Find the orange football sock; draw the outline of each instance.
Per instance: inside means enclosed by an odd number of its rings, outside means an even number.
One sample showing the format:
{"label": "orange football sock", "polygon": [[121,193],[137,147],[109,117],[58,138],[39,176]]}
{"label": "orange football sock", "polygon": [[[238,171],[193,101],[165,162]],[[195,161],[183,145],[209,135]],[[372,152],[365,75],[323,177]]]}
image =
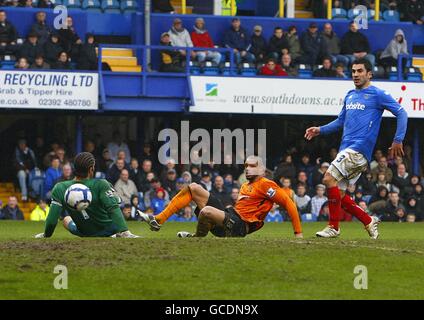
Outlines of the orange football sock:
{"label": "orange football sock", "polygon": [[159,214],[155,216],[155,220],[159,223],[162,224],[168,220],[172,215],[180,210],[185,207],[189,205],[192,200],[191,189],[187,186],[186,186],[174,197],[163,211]]}

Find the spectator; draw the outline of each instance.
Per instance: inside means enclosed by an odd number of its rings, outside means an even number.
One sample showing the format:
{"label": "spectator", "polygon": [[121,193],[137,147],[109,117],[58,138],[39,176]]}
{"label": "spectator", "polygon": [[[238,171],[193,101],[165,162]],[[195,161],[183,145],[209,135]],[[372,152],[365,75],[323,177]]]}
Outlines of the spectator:
{"label": "spectator", "polygon": [[[205,22],[203,18],[197,18],[195,21],[194,29],[191,34],[191,37],[194,47],[210,48],[214,48],[214,43],[210,35],[205,27]],[[221,61],[221,53],[217,51],[196,51],[198,62],[202,63],[206,60],[212,61],[215,65],[219,65]]]}
{"label": "spectator", "polygon": [[232,18],[232,24],[231,28],[226,31],[224,35],[224,39],[223,43],[225,48],[232,48],[234,53],[235,62],[238,66],[243,62],[253,63],[256,60],[253,54],[249,52],[251,46],[248,35],[244,28],[241,27],[241,21],[237,18]]}
{"label": "spectator", "polygon": [[331,58],[331,61],[333,65],[338,62],[342,64],[347,67],[349,63],[349,59],[345,56],[340,54],[341,51],[340,40],[337,35],[333,30],[331,23],[325,23],[323,28],[323,32],[321,34],[323,38],[325,51],[327,55]]}
{"label": "spectator", "polygon": [[182,179],[184,184],[186,185],[190,185],[188,184],[192,183],[192,179],[191,175],[189,171],[184,171],[181,175],[181,179]]}
{"label": "spectator", "polygon": [[56,32],[52,32],[49,38],[44,45],[44,51],[43,49],[45,59],[47,63],[51,64],[49,65],[55,64],[60,53],[64,51],[59,41],[59,36]]}
{"label": "spectator", "polygon": [[131,220],[131,204],[124,204],[122,207],[121,212],[122,210],[122,215],[124,216],[125,220]]}
{"label": "spectator", "polygon": [[355,191],[354,194],[353,198],[356,203],[359,204],[359,202],[364,201],[363,196],[363,191],[362,186],[359,186],[356,188],[356,185],[354,185],[356,189]]}
{"label": "spectator", "polygon": [[384,156],[382,150],[380,149],[376,149],[374,153],[374,159],[371,161],[370,166],[371,171],[377,167],[380,160],[380,158]]}
{"label": "spectator", "polygon": [[38,6],[36,7],[41,8],[54,8],[55,5],[49,0],[39,0],[38,2]]}
{"label": "spectator", "polygon": [[296,168],[293,163],[293,160],[291,155],[285,155],[280,163],[274,170],[274,179],[277,181],[281,179],[281,177],[285,177],[290,179],[292,180],[295,178],[296,174]]}
{"label": "spectator", "polygon": [[176,170],[176,162],[174,159],[170,158],[166,160],[166,164],[165,165],[162,169],[161,173],[160,174],[160,178],[162,183],[167,179],[168,171],[172,169]]}
{"label": "spectator", "polygon": [[34,152],[36,159],[37,163],[39,164],[40,168],[44,170],[45,169],[42,165],[42,162],[44,154],[46,154],[46,148],[44,139],[40,136],[37,136],[35,142]]}
{"label": "spectator", "polygon": [[282,57],[281,61],[282,61],[281,65],[283,69],[287,74],[288,76],[297,77],[298,75],[298,68],[292,63],[292,59],[290,55],[291,54],[284,54]]}
{"label": "spectator", "polygon": [[11,195],[8,199],[8,204],[4,207],[3,208],[0,213],[0,220],[24,220],[24,216],[18,205],[18,202],[16,197]]}
{"label": "spectator", "polygon": [[44,59],[42,55],[37,55],[35,58],[34,62],[30,67],[30,69],[42,70],[46,70],[50,69],[50,65],[46,62],[45,63]]}
{"label": "spectator", "polygon": [[308,177],[305,171],[299,171],[297,175],[297,184],[301,183],[305,184],[305,186],[308,192]]}
{"label": "spectator", "polygon": [[327,162],[323,162],[320,166],[315,169],[312,175],[312,183],[315,187],[317,184],[321,184],[325,173],[329,167],[331,165]]}
{"label": "spectator", "polygon": [[410,196],[407,200],[405,207],[406,213],[408,215],[414,215],[416,219],[415,219],[416,221],[418,216],[419,218],[419,209],[416,197],[412,196]]}
{"label": "spectator", "polygon": [[154,215],[156,215],[163,211],[165,207],[166,203],[165,198],[165,190],[162,188],[158,188],[155,195],[152,199],[151,203],[151,207],[153,210]]}
{"label": "spectator", "polygon": [[118,159],[109,169],[106,174],[106,179],[113,185],[117,182],[120,177],[121,173],[123,169],[127,169],[128,172],[130,170],[128,166],[126,165],[124,160],[122,159]]}
{"label": "spectator", "polygon": [[33,4],[32,0],[20,0],[19,3],[18,7],[22,7],[31,8],[33,7]]}
{"label": "spectator", "polygon": [[423,3],[419,0],[409,0],[405,1],[401,1],[404,2],[401,8],[401,12],[402,20],[405,21],[410,21],[414,23],[414,24],[423,25],[424,23],[424,7]]}
{"label": "spectator", "polygon": [[317,218],[317,221],[329,221],[329,206],[328,201],[324,203],[323,203],[321,207],[321,209]]}
{"label": "spectator", "polygon": [[231,194],[231,205],[234,206],[238,199],[239,195],[239,191],[240,191],[238,187],[234,187],[233,189],[232,187]]}
{"label": "spectator", "polygon": [[37,55],[41,55],[43,54],[43,50],[41,46],[39,44],[37,40],[37,35],[34,33],[29,33],[27,39],[24,43],[20,48],[19,51],[19,56],[22,58],[26,58],[26,59],[29,63],[33,63],[35,58]]}
{"label": "spectator", "polygon": [[286,35],[286,37],[288,44],[288,54],[290,54],[290,56],[293,62],[297,62],[297,61],[301,56],[302,55],[301,46],[299,38],[297,34],[297,30],[295,26],[290,26]]}
{"label": "spectator", "polygon": [[276,63],[275,59],[273,58],[268,58],[266,64],[261,68],[259,73],[262,75],[273,76],[286,76],[288,75],[286,71],[282,69],[282,67]]}
{"label": "spectator", "polygon": [[301,46],[303,53],[300,58],[300,62],[304,64],[314,65],[321,60],[325,53],[324,42],[323,38],[318,32],[318,28],[316,22],[311,22],[308,29],[301,36],[300,40]]}
{"label": "spectator", "polygon": [[225,155],[224,158],[224,163],[220,165],[219,172],[219,174],[225,178],[225,176],[229,174],[232,176],[231,178],[235,177],[233,176],[238,176],[239,172],[239,169],[236,163],[236,161],[233,161],[233,159],[231,155]]}
{"label": "spectator", "polygon": [[221,176],[217,176],[214,181],[211,193],[212,194],[221,201],[225,208],[226,207],[231,205],[231,198],[229,194],[226,191],[224,187],[224,180]]}
{"label": "spectator", "polygon": [[384,186],[379,186],[377,189],[375,194],[370,198],[369,203],[370,205],[376,202],[384,203],[386,202],[388,198],[389,190]]}
{"label": "spectator", "polygon": [[392,181],[393,185],[397,187],[399,190],[400,197],[405,197],[407,189],[410,184],[410,180],[408,172],[406,172],[406,168],[404,164],[399,164],[397,168],[397,170],[396,174],[393,178]]}
{"label": "spectator", "polygon": [[139,191],[143,192],[144,193],[150,189],[150,180],[148,178],[149,173],[152,173],[154,178],[154,174],[152,171],[152,161],[146,158],[146,159],[143,160],[142,164],[141,175],[142,177],[140,186]]}
{"label": "spectator", "polygon": [[42,11],[40,11],[36,13],[36,21],[37,22],[32,25],[30,33],[34,33],[37,35],[38,39],[38,43],[42,46],[49,40],[51,34],[51,30],[49,26],[46,23],[46,13]]}
{"label": "spectator", "polygon": [[137,188],[137,190],[142,191],[143,184],[145,179],[145,175],[142,170],[140,170],[138,161],[136,158],[132,158],[130,164],[129,177],[135,184]]}
{"label": "spectator", "polygon": [[69,159],[66,157],[66,153],[63,147],[59,146],[56,150],[55,153],[55,157],[56,155],[59,159],[60,163],[60,168],[62,168],[64,164],[65,164],[69,163]]}
{"label": "spectator", "polygon": [[191,206],[187,206],[185,207],[184,207],[182,215],[176,219],[176,221],[183,222],[193,222],[197,221],[197,219],[195,215],[193,213],[193,209]]}
{"label": "spectator", "polygon": [[420,183],[420,177],[416,175],[412,175],[414,176],[411,176],[409,180],[410,180],[409,185],[406,186],[404,192],[405,192],[404,194],[409,196],[412,195],[413,195],[415,188],[416,185]]}
{"label": "spectator", "polygon": [[255,62],[260,63],[264,62],[266,56],[267,50],[267,43],[265,39],[262,34],[262,27],[259,25],[255,25],[253,31],[253,33],[251,37],[251,46],[250,51],[255,57]]}
{"label": "spectator", "polygon": [[140,159],[142,162],[147,159],[151,161],[151,165],[153,166],[154,169],[156,162],[157,164],[157,159],[155,154],[153,151],[151,143],[147,142],[146,141],[143,145],[143,152],[140,158]]}
{"label": "spectator", "polygon": [[152,11],[158,13],[174,13],[175,11],[174,7],[172,5],[170,0],[152,0]]}
{"label": "spectator", "polygon": [[325,192],[325,185],[321,184],[318,184],[315,189],[316,189],[316,194],[311,200],[311,213],[317,217],[318,217],[321,210],[322,205],[329,200],[328,199],[324,194]]}
{"label": "spectator", "polygon": [[392,186],[391,184],[387,182],[387,179],[384,171],[380,171],[377,177],[377,180],[375,184],[376,187],[382,186],[386,187],[389,191],[392,191]]}
{"label": "spectator", "polygon": [[95,39],[93,34],[89,33],[86,34],[86,39],[85,43],[81,45],[81,47],[79,51],[78,64],[78,69],[85,70],[97,70],[98,68],[98,61],[96,49]]}
{"label": "spectator", "polygon": [[212,189],[213,184],[212,183],[211,175],[210,171],[206,170],[205,169],[202,173],[201,177],[200,184],[203,188],[210,192]]}
{"label": "spectator", "polygon": [[371,213],[368,207],[366,202],[363,200],[362,200],[358,202],[358,206],[363,210],[369,215],[371,215]]}
{"label": "spectator", "polygon": [[365,58],[369,60],[374,67],[375,61],[375,56],[369,52],[371,52],[369,44],[367,37],[358,31],[358,27],[355,21],[352,21],[349,25],[349,31],[342,36],[341,45],[341,54],[345,55],[349,60],[350,65],[356,59],[361,58]]}
{"label": "spectator", "polygon": [[294,197],[294,201],[297,207],[299,214],[310,213],[311,213],[311,199],[306,193],[306,188],[305,184],[301,183],[299,183],[297,187],[297,189],[296,193]]}
{"label": "spectator", "polygon": [[[405,213],[405,209],[400,200],[399,195],[397,192],[390,192],[388,201],[387,201],[385,206],[381,210],[377,210],[377,212],[376,213],[380,215],[380,219],[383,221],[398,221],[402,219],[406,218]],[[398,209],[402,209],[399,212]]]}
{"label": "spectator", "polygon": [[44,195],[46,199],[50,199],[51,197],[51,192],[54,186],[61,176],[62,175],[62,171],[60,168],[60,161],[58,157],[54,157],[51,161],[51,165],[50,166],[46,171],[45,175],[44,188]]}
{"label": "spectator", "polygon": [[[382,53],[380,57],[380,64],[386,67],[397,66],[398,62],[398,55],[403,54],[408,55],[408,48],[404,33],[401,29],[397,29],[393,38]],[[405,67],[406,59],[402,60],[404,61],[403,67]]]}
{"label": "spectator", "polygon": [[45,221],[49,213],[49,207],[44,199],[40,199],[37,205],[31,213],[30,216],[30,220],[33,221]]}
{"label": "spectator", "polygon": [[[185,70],[182,63],[183,58],[180,51],[176,50],[166,49],[162,49],[160,52],[161,57],[160,72],[184,72]],[[164,33],[161,35],[161,39],[160,46],[172,46],[169,33]]]}
{"label": "spectator", "polygon": [[331,58],[327,57],[325,57],[322,62],[322,67],[318,69],[317,69],[313,72],[313,76],[316,77],[336,77],[337,75],[336,71],[332,68],[332,63]]}
{"label": "spectator", "polygon": [[15,69],[25,70],[29,69],[29,64],[27,58],[23,57],[22,57],[18,59],[18,61],[15,66],[17,68]]}
{"label": "spectator", "polygon": [[114,131],[112,135],[112,141],[107,145],[107,149],[109,150],[111,158],[115,161],[117,158],[118,152],[122,150],[123,151],[125,152],[125,163],[129,163],[131,159],[131,156],[130,151],[128,146],[123,140],[119,131]]}
{"label": "spectator", "polygon": [[[191,39],[190,34],[187,29],[186,30],[183,26],[182,20],[178,18],[177,18],[173,20],[173,25],[171,28],[168,32],[168,33],[170,37],[171,45],[177,47],[193,47],[193,43]],[[187,51],[183,49],[178,49],[178,50],[182,56],[182,57],[186,57],[187,53]],[[196,56],[196,52],[191,50],[190,54],[191,58],[195,58]],[[185,61],[184,59],[183,62]]]}
{"label": "spectator", "polygon": [[340,63],[337,63],[335,66],[336,73],[336,77],[339,78],[347,79],[348,78],[344,71],[344,65]]}
{"label": "spectator", "polygon": [[7,20],[7,16],[5,11],[0,9],[0,56],[9,54],[11,55],[15,55],[17,48],[16,42],[18,37],[17,32],[15,28],[12,23]]}
{"label": "spectator", "polygon": [[190,172],[192,180],[192,182],[199,183],[200,183],[202,176],[201,178],[200,169],[198,165],[196,165],[192,164],[190,167]]}
{"label": "spectator", "polygon": [[96,171],[101,172],[106,174],[106,173],[109,169],[114,163],[115,162],[111,159],[109,150],[106,148],[102,150],[102,155],[98,162],[96,162]]}
{"label": "spectator", "polygon": [[69,56],[73,58],[77,58],[80,46],[82,43],[81,39],[75,31],[73,24],[73,19],[69,15],[66,19],[66,29],[64,28],[59,29],[59,33],[61,46],[67,54]]}
{"label": "spectator", "polygon": [[33,151],[28,147],[25,139],[18,140],[18,145],[15,150],[15,158],[14,160],[18,179],[22,195],[22,201],[27,201],[28,198],[27,180],[29,172],[33,169],[37,167],[37,163],[35,155]]}
{"label": "spectator", "polygon": [[379,173],[379,172],[383,171],[385,174],[386,180],[389,184],[391,182],[393,177],[393,173],[391,169],[388,167],[387,158],[384,156],[382,156],[378,162],[378,166],[371,170],[371,172],[373,177],[373,181],[377,181],[377,177]]}
{"label": "spectator", "polygon": [[305,155],[302,155],[301,161],[299,165],[297,167],[298,173],[299,171],[303,171],[305,172],[307,177],[310,177],[314,169],[314,167],[310,162],[310,156],[307,154],[303,154]]}
{"label": "spectator", "polygon": [[114,187],[118,196],[121,198],[123,204],[130,204],[131,202],[131,196],[138,193],[138,191],[135,184],[132,180],[129,179],[129,174],[128,170],[124,168],[124,169],[121,170],[120,177],[115,184]]}
{"label": "spectator", "polygon": [[166,178],[163,182],[163,187],[168,193],[171,199],[172,198],[176,195],[177,192],[176,187],[177,174],[175,169],[169,169],[167,172]]}
{"label": "spectator", "polygon": [[417,204],[419,215],[417,218],[418,221],[424,221],[424,197],[423,186],[420,184],[416,184],[418,185],[415,185],[413,194],[412,194],[417,200]]}
{"label": "spectator", "polygon": [[131,210],[130,219],[133,220],[139,221],[141,219],[139,214],[138,211],[145,211],[145,207],[143,201],[140,201],[139,195],[135,194],[131,196],[130,205],[131,203]]}
{"label": "spectator", "polygon": [[60,52],[55,63],[52,65],[52,69],[65,70],[71,70],[71,66],[69,60],[68,54],[64,51],[61,51],[63,52]]}
{"label": "spectator", "polygon": [[283,29],[280,27],[275,27],[273,36],[270,38],[269,43],[269,47],[268,49],[270,57],[274,58],[276,60],[281,60],[282,55],[290,53],[289,52],[289,44],[287,39],[284,35]]}
{"label": "spectator", "polygon": [[367,171],[368,172],[363,173],[360,178],[359,183],[363,190],[363,194],[367,196],[369,196],[375,194],[377,189],[376,188],[374,183],[372,179],[372,175],[371,172]]}
{"label": "spectator", "polygon": [[270,211],[267,215],[265,219],[265,222],[283,222],[283,218],[278,209],[278,205],[274,203]]}
{"label": "spectator", "polygon": [[146,208],[150,208],[149,207],[153,208],[152,203],[152,199],[156,197],[156,192],[160,189],[165,191],[164,199],[165,201],[165,205],[168,204],[170,198],[169,195],[166,190],[162,188],[161,183],[156,177],[155,177],[150,180],[151,184],[151,186],[149,190],[144,194],[144,200]]}

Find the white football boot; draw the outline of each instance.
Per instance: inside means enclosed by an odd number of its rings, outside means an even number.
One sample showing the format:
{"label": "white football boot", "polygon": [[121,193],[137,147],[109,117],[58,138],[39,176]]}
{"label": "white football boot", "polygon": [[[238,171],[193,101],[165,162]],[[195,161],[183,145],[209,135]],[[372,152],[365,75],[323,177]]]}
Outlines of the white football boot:
{"label": "white football boot", "polygon": [[323,230],[316,233],[317,238],[318,237],[329,238],[335,238],[339,236],[340,234],[340,230],[341,229],[337,230],[330,225],[327,225]]}
{"label": "white football boot", "polygon": [[177,233],[177,237],[182,238],[187,238],[192,237],[195,235],[191,233],[186,231],[181,231]]}
{"label": "white football boot", "polygon": [[118,233],[115,234],[110,237],[117,238],[140,238],[140,236],[132,234],[129,230],[126,231]]}
{"label": "white football boot", "polygon": [[156,220],[153,215],[147,214],[141,211],[142,210],[137,210],[138,213],[141,219],[141,221],[147,222],[149,226],[152,231],[159,231],[161,227],[161,223],[160,225]]}
{"label": "white football boot", "polygon": [[372,239],[377,239],[379,235],[378,228],[378,224],[381,222],[380,219],[374,216],[371,216],[372,220],[365,228]]}

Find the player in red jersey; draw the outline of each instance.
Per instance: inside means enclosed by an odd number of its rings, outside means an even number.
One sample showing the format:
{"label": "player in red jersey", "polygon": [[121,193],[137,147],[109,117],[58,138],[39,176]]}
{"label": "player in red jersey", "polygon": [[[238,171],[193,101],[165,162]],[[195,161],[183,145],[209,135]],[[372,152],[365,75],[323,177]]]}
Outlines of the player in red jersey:
{"label": "player in red jersey", "polygon": [[285,191],[273,181],[264,177],[265,169],[261,158],[254,156],[249,156],[245,162],[245,171],[248,182],[244,183],[241,187],[239,196],[235,206],[224,207],[220,200],[215,197],[198,184],[192,183],[181,190],[161,213],[155,216],[139,212],[142,219],[149,224],[152,231],[159,231],[162,225],[169,217],[194,201],[197,205],[198,222],[195,234],[183,231],[178,233],[178,237],[204,237],[210,232],[216,236],[221,237],[243,237],[250,233],[257,231],[264,225],[264,220],[275,202],[286,209],[291,218],[295,236],[299,238],[303,237],[299,215],[295,204]]}

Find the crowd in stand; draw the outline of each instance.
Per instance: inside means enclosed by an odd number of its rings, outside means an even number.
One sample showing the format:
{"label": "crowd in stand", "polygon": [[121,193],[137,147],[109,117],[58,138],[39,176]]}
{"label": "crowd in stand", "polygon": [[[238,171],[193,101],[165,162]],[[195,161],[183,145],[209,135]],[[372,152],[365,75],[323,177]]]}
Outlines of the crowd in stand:
{"label": "crowd in stand", "polygon": [[[233,205],[237,199],[240,185],[246,181],[242,165],[222,164],[180,165],[171,159],[164,165],[160,164],[151,144],[145,142],[142,155],[133,157],[129,148],[118,132],[114,132],[112,141],[105,146],[97,145],[91,140],[87,140],[83,150],[93,153],[96,158],[96,178],[106,178],[114,187],[122,201],[121,205],[124,216],[129,220],[138,220],[137,209],[155,214],[160,213],[181,189],[192,182],[198,183],[219,198],[225,206]],[[349,186],[347,193],[365,210],[370,214],[379,216],[383,221],[424,221],[424,178],[411,174],[412,166],[411,148],[407,144],[404,158],[388,159],[381,149],[376,150],[368,171],[363,174],[356,185]],[[332,160],[336,157],[337,148],[321,148],[312,152],[290,147],[282,158],[277,159],[274,164],[268,165],[267,176],[283,187],[294,201],[302,218],[313,221],[324,221],[328,219],[328,205],[325,187],[322,183],[322,179]],[[32,220],[44,220],[48,214],[51,191],[57,181],[73,179],[72,161],[61,144],[53,143],[47,149],[42,138],[38,138],[33,149],[29,148],[25,140],[20,140],[15,151],[14,162],[23,202],[30,197],[39,199],[38,205],[30,216]],[[10,197],[8,204],[1,210],[0,219],[24,219],[15,197]],[[275,205],[267,217],[267,221],[280,221],[289,219],[288,215]],[[181,221],[196,220],[193,207],[186,207],[174,219]],[[353,220],[350,215],[344,212],[340,220],[347,221]]]}
{"label": "crowd in stand", "polygon": [[66,20],[66,24],[67,28],[56,30],[46,22],[46,13],[42,11],[35,13],[35,20],[24,42],[19,44],[18,34],[15,27],[7,18],[7,13],[0,9],[0,60],[7,56],[16,58],[16,69],[50,69],[69,70],[75,67],[82,70],[97,70],[98,64],[95,39],[93,34],[87,34],[84,44],[75,31],[72,17],[68,16]]}
{"label": "crowd in stand", "polygon": [[[334,31],[331,23],[325,23],[321,31],[315,22],[311,22],[307,30],[298,35],[296,26],[290,26],[286,31],[281,27],[275,27],[273,34],[269,39],[264,39],[262,26],[258,25],[254,26],[251,34],[243,27],[239,18],[233,18],[231,25],[223,36],[221,47],[231,49],[234,54],[234,61],[239,68],[243,62],[258,68],[258,74],[277,76],[298,76],[300,65],[310,66],[314,70],[313,77],[331,77],[348,78],[347,69],[356,58],[367,58],[373,66],[377,64],[385,68],[387,77],[391,66],[396,66],[399,54],[408,54],[407,41],[402,30],[398,29],[385,49],[376,55],[371,52],[369,41],[365,35],[360,32],[355,22],[350,22],[348,31],[340,37]],[[186,50],[172,50],[171,46],[197,48],[212,48],[207,51],[191,51],[190,60],[199,63],[200,67],[204,67],[206,61],[210,61],[211,65],[221,67],[229,59],[229,55],[222,52],[215,51],[212,49],[218,47],[208,32],[203,18],[197,18],[191,33],[185,28],[181,19],[175,18],[170,30],[161,34],[160,45],[171,47],[161,51],[161,61],[160,72],[183,72],[187,61]]]}

